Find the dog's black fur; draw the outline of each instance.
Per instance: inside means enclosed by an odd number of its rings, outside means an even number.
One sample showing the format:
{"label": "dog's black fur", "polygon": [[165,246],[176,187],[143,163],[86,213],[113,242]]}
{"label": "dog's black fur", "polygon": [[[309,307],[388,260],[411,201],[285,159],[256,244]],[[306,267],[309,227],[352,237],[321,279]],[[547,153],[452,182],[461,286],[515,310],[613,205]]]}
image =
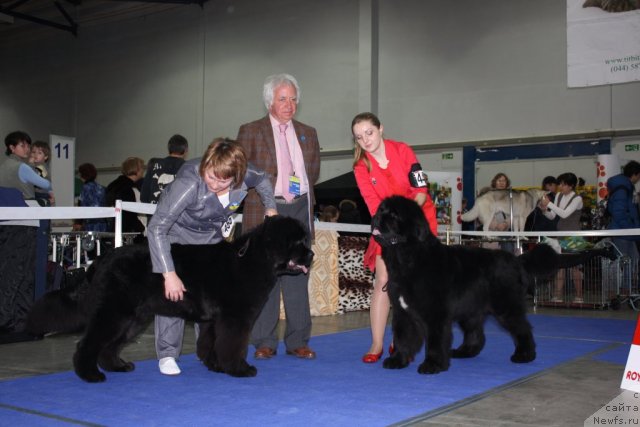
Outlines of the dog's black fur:
{"label": "dog's black fur", "polygon": [[45,296],[42,301],[34,306],[29,322],[31,333],[41,334],[52,331],[67,331],[80,328],[86,319],[86,327],[73,358],[75,373],[87,382],[100,382],[106,379],[98,367],[106,371],[128,372],[134,369],[134,364],[120,359],[120,352],[124,345],[144,330],[156,314],[179,317],[204,323],[197,342],[198,356],[210,370],[240,377],[256,376],[258,370],[246,362],[246,354],[252,327],[274,285],[278,274],[296,274],[302,271],[307,272],[313,257],[309,244],[308,233],[300,222],[291,218],[277,216],[266,219],[263,224],[231,243],[223,242],[213,245],[172,245],[172,255],[177,273],[187,289],[183,301],[171,302],[165,298],[162,274],[152,273],[149,250],[146,245],[132,245],[119,248],[98,259],[92,264],[84,290],[62,290]]}
{"label": "dog's black fur", "polygon": [[[382,363],[385,368],[396,369],[406,367],[426,342],[426,357],[417,370],[422,374],[434,374],[449,369],[450,357],[467,358],[477,356],[485,345],[484,324],[487,314],[493,314],[500,325],[512,336],[515,346],[511,361],[517,363],[532,362],[536,357],[535,344],[531,326],[526,317],[526,293],[533,281],[533,276],[552,276],[560,266],[565,267],[584,261],[588,256],[564,260],[548,245],[537,245],[533,250],[517,257],[510,252],[457,245],[445,246],[432,234],[422,211],[414,201],[397,196],[383,200],[372,222],[373,236],[382,247],[382,257],[388,270],[388,290],[393,309],[392,323],[395,352]],[[463,343],[456,349],[452,349],[452,322],[457,322],[464,334]]]}

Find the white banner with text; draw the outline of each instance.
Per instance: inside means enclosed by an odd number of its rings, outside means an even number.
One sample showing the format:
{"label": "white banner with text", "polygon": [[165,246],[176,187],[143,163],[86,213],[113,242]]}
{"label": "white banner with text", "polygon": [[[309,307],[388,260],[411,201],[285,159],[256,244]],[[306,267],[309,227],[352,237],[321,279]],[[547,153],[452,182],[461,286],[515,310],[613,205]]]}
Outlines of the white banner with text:
{"label": "white banner with text", "polygon": [[591,3],[598,3],[587,0],[567,0],[567,51],[568,87],[582,87],[640,81],[640,9],[630,10],[623,10],[607,9],[606,2],[599,2],[606,5],[601,7],[583,7]]}

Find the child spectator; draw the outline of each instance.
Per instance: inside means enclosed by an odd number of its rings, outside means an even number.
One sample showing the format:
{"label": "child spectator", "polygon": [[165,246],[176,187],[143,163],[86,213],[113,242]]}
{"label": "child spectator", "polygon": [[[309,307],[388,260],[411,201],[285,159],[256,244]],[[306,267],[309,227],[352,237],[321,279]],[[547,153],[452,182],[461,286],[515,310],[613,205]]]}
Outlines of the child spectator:
{"label": "child spectator", "polygon": [[[29,162],[34,168],[37,173],[43,178],[50,180],[47,166],[50,156],[50,148],[48,143],[43,141],[36,141],[31,144],[31,149],[29,158]],[[51,206],[49,192],[36,186],[35,188],[35,199],[43,206]]]}

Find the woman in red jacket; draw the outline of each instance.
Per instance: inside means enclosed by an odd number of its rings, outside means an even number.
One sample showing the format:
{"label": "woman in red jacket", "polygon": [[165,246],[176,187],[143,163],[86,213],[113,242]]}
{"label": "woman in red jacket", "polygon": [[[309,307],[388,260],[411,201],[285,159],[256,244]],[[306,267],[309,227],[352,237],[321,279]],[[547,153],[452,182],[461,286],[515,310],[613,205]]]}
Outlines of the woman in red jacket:
{"label": "woman in red jacket", "polygon": [[[426,187],[412,186],[409,177],[413,165],[419,165],[416,155],[407,144],[383,138],[383,127],[377,117],[371,113],[360,113],[352,120],[352,132],[355,144],[354,157],[354,172],[357,184],[372,216],[374,215],[383,199],[393,195],[400,195],[416,201],[423,211],[433,233],[437,236],[437,224],[435,208]],[[375,273],[374,289],[371,297],[370,316],[372,336],[372,343],[370,349],[363,357],[363,363],[376,363],[383,355],[383,339],[390,306],[389,296],[386,291],[386,284],[388,280],[387,270],[382,259],[380,246],[371,238],[364,260],[365,266]]]}

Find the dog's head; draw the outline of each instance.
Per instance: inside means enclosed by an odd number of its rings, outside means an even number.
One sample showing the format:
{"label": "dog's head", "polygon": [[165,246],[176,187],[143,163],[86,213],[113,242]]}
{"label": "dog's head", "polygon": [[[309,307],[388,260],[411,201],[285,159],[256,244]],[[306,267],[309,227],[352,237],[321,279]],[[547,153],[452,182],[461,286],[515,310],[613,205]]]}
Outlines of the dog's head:
{"label": "dog's head", "polygon": [[393,196],[383,200],[372,220],[372,234],[375,240],[383,247],[403,243],[426,242],[430,237],[434,238],[431,232],[422,210],[415,201],[399,196]]}
{"label": "dog's head", "polygon": [[268,256],[273,258],[276,271],[281,274],[288,274],[307,273],[312,262],[314,254],[310,247],[310,241],[308,231],[301,222],[293,218],[279,215],[265,218],[262,230],[265,247]]}

